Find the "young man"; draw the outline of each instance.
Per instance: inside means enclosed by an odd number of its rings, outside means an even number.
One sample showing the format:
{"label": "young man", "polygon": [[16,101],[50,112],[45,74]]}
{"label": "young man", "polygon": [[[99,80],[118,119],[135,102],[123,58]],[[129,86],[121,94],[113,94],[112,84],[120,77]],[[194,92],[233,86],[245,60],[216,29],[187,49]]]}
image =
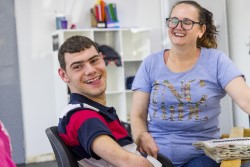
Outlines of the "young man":
{"label": "young man", "polygon": [[58,58],[60,65],[58,72],[61,78],[68,86],[71,92],[69,104],[63,112],[60,118],[58,127],[59,129],[59,133],[65,143],[72,149],[76,156],[80,165],[85,166],[110,167],[114,166],[123,167],[146,167],[161,166],[161,164],[155,159],[151,157],[144,158],[136,149],[137,146],[134,144],[131,137],[123,126],[122,126],[114,108],[105,106],[106,104],[106,98],[105,94],[107,73],[105,63],[102,56],[94,42],[88,38],[83,36],[73,36],[65,41],[60,48],[58,54]]}

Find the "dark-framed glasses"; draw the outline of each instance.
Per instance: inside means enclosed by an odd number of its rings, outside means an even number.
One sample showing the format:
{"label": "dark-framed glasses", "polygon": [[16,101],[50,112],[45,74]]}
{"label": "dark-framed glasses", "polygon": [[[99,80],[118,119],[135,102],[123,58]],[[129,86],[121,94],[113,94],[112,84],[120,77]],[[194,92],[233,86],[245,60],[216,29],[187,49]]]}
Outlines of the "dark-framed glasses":
{"label": "dark-framed glasses", "polygon": [[201,23],[200,22],[196,22],[192,20],[185,18],[182,20],[177,19],[179,18],[174,17],[172,18],[166,18],[166,23],[169,28],[176,28],[180,22],[181,24],[181,26],[183,30],[188,30],[192,29],[194,24],[198,24],[201,25]]}

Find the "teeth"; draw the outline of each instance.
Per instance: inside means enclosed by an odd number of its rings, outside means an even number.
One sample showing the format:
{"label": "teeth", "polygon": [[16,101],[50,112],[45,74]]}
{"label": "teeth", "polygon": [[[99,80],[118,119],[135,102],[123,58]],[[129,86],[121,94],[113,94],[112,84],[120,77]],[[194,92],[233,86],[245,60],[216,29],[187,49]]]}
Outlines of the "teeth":
{"label": "teeth", "polygon": [[179,36],[183,37],[185,35],[180,33],[175,33],[175,36]]}
{"label": "teeth", "polygon": [[95,81],[99,79],[100,79],[100,77],[96,77],[98,78],[95,78],[91,80],[86,81],[86,83],[90,83]]}

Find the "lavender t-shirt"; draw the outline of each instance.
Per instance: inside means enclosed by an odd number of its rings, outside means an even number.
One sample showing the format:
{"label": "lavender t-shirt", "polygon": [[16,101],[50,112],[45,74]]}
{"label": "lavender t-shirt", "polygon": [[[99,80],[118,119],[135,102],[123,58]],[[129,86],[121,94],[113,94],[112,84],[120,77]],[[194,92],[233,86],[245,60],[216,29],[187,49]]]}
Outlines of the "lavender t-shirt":
{"label": "lavender t-shirt", "polygon": [[153,54],[147,57],[142,63],[137,73],[132,86],[132,90],[136,90],[149,93],[150,95],[150,100],[148,110],[149,117],[148,125],[148,129],[154,138],[160,150],[160,152],[171,159],[175,166],[180,166],[189,161],[193,158],[203,154],[203,150],[198,150],[192,146],[192,143],[199,140],[207,140],[215,138],[219,138],[220,132],[219,133],[218,121],[221,110],[220,104],[220,100],[224,97],[226,93],[224,89],[229,82],[236,77],[241,76],[242,74],[227,56],[222,52],[215,49],[211,49],[201,48],[201,53],[197,62],[192,69],[184,72],[176,73],[168,69],[164,62],[164,51]]}

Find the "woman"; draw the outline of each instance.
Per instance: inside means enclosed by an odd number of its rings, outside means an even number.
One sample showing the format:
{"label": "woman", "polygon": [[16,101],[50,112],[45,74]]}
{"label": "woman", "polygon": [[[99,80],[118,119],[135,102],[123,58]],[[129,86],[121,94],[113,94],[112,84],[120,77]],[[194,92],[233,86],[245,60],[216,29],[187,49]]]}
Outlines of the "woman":
{"label": "woman", "polygon": [[168,32],[172,45],[172,49],[162,51],[151,55],[146,58],[141,65],[136,75],[132,88],[134,92],[131,116],[132,134],[140,150],[155,157],[159,152],[170,158],[176,167],[215,167],[220,165],[206,156],[202,150],[198,150],[192,146],[192,143],[199,140],[206,140],[218,138],[220,134],[218,118],[221,111],[220,104],[220,100],[228,93],[231,97],[246,113],[250,114],[250,89],[245,82],[243,75],[233,64],[229,58],[222,52],[216,49],[217,47],[216,39],[217,31],[213,23],[213,14],[193,1],[180,1],[175,4],[172,9],[169,16],[166,20],[168,28]]}

